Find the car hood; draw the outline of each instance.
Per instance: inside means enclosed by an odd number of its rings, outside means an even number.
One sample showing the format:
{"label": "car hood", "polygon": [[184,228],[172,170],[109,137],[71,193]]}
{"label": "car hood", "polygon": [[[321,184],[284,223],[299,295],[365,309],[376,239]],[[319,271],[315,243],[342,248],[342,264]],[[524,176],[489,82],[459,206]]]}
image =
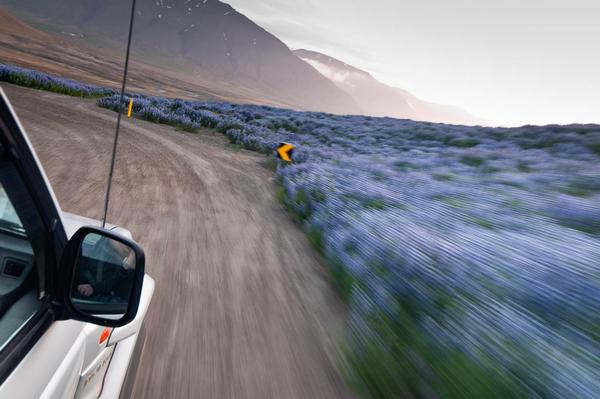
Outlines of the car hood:
{"label": "car hood", "polygon": [[[67,236],[70,239],[76,231],[80,228],[84,226],[92,226],[99,227],[103,226],[101,221],[70,213],[66,212],[62,212],[64,228]],[[119,226],[107,223],[104,228],[113,232],[123,236],[129,239],[133,239],[130,231]]]}

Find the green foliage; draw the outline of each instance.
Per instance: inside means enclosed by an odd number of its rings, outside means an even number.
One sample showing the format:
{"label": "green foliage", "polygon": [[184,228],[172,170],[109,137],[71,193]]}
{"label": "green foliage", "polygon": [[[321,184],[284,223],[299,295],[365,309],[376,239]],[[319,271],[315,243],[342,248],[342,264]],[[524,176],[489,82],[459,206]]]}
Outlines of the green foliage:
{"label": "green foliage", "polygon": [[461,157],[461,162],[467,165],[475,167],[478,167],[485,163],[485,160],[481,157],[473,155],[465,155]]}
{"label": "green foliage", "polygon": [[445,195],[436,195],[432,197],[433,200],[437,200],[442,202],[455,208],[461,208],[465,206],[465,205],[464,201],[459,198],[449,196]]}
{"label": "green foliage", "polygon": [[415,134],[415,139],[421,141],[437,141],[438,139],[438,135],[437,137],[436,133],[424,130],[422,130]]}
{"label": "green foliage", "polygon": [[577,185],[570,184],[560,189],[561,192],[577,197],[585,198],[590,197],[593,193],[592,191]]}
{"label": "green foliage", "polygon": [[296,210],[296,215],[299,217],[300,221],[304,221],[309,217],[311,212],[310,209],[309,199],[305,191],[299,189],[296,193],[294,200],[296,204],[295,208]]}
{"label": "green foliage", "polygon": [[[327,263],[326,268],[332,284],[342,299],[347,302],[352,298],[352,291],[356,283],[356,279],[349,273],[345,267],[334,261],[329,260]],[[321,232],[320,235],[320,248],[322,248],[323,237]]]}
{"label": "green foliage", "polygon": [[377,171],[372,174],[375,181],[384,181],[386,180],[386,176],[383,172]]}
{"label": "green foliage", "polygon": [[598,143],[592,143],[588,145],[588,148],[593,152],[598,155],[600,155],[600,142],[596,142]]}
{"label": "green foliage", "polygon": [[313,246],[319,253],[323,254],[324,244],[323,239],[324,241],[323,233],[320,229],[310,228],[307,230],[307,234],[309,241]]}
{"label": "green foliage", "polygon": [[385,209],[385,202],[383,199],[379,198],[371,198],[364,201],[363,202],[363,206],[368,209],[374,209],[381,210]]}
{"label": "green foliage", "polygon": [[449,141],[448,145],[461,148],[471,148],[481,143],[477,140],[472,138],[463,138],[461,139],[456,139]]}
{"label": "green foliage", "polygon": [[600,174],[597,178],[591,177],[583,178],[585,177],[579,177],[573,180],[560,188],[560,191],[570,195],[583,198],[587,198],[591,196],[600,191]]}
{"label": "green foliage", "polygon": [[484,173],[489,174],[496,173],[502,171],[502,169],[494,166],[488,165],[489,166],[485,166],[480,170]]}
{"label": "green foliage", "polygon": [[276,171],[278,164],[278,162],[276,158],[272,156],[268,156],[263,160],[261,161],[261,165],[267,169],[272,171]]}
{"label": "green foliage", "polygon": [[455,180],[455,176],[453,174],[447,173],[432,173],[432,178],[437,181],[451,181]]}
{"label": "green foliage", "polygon": [[527,163],[523,161],[519,161],[517,165],[517,169],[521,172],[526,173],[528,173],[532,171],[532,169]]}
{"label": "green foliage", "polygon": [[217,127],[217,131],[221,133],[225,133],[229,130],[230,130],[234,129],[243,130],[244,126],[244,124],[238,121],[229,120],[225,120],[222,124],[221,122]]}
{"label": "green foliage", "polygon": [[485,229],[491,230],[494,228],[494,224],[491,222],[487,220],[480,218],[476,217],[472,217],[471,219],[473,223]]}
{"label": "green foliage", "polygon": [[293,121],[285,119],[280,119],[278,120],[273,120],[271,123],[271,128],[275,131],[281,128],[286,130],[290,132],[298,132],[299,130],[298,128]]}
{"label": "green foliage", "polygon": [[432,363],[439,378],[437,391],[442,398],[453,399],[473,398],[506,399],[518,399],[528,397],[527,391],[516,383],[514,377],[507,372],[500,369],[491,362],[477,361],[462,353],[456,351],[436,359],[432,359]]}
{"label": "green foliage", "polygon": [[[379,311],[374,311],[368,321],[369,327],[381,340],[370,339],[367,335],[360,341],[342,345],[343,367],[346,378],[352,386],[361,396],[376,399],[409,398],[421,398],[434,397],[447,399],[480,398],[514,399],[527,397],[528,391],[515,380],[510,370],[501,369],[490,359],[481,354],[468,355],[462,352],[438,348],[430,342],[426,342],[414,323],[416,310],[411,310],[411,303],[399,303],[397,307],[397,315],[393,318]],[[452,306],[452,300],[441,301],[441,312]],[[361,349],[349,349],[357,346]]]}
{"label": "green foliage", "polygon": [[285,189],[283,185],[279,184],[276,191],[276,198],[279,203],[287,207],[288,206],[287,201],[287,194]]}
{"label": "green foliage", "polygon": [[311,200],[316,203],[322,202],[325,201],[326,197],[326,193],[321,190],[317,189],[313,189],[311,192]]}
{"label": "green foliage", "polygon": [[403,171],[408,170],[414,170],[418,169],[418,166],[410,162],[400,160],[402,161],[398,161],[394,162],[394,166],[398,169]]}
{"label": "green foliage", "polygon": [[244,148],[243,146],[236,143],[229,143],[226,147],[232,150],[237,152],[243,150]]}
{"label": "green foliage", "polygon": [[173,124],[177,131],[178,130],[190,133],[196,133],[198,132],[197,128],[194,127],[190,125],[182,124]]}

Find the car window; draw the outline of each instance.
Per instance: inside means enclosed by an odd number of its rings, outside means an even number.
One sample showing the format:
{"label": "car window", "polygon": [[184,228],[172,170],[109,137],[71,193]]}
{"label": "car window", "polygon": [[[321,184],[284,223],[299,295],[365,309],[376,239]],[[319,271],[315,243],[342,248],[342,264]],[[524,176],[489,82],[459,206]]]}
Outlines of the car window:
{"label": "car window", "polygon": [[21,221],[18,216],[3,187],[0,187],[0,229],[7,230],[15,234],[21,234],[25,235],[25,231]]}
{"label": "car window", "polygon": [[4,348],[41,307],[39,284],[37,268],[41,254],[35,252],[30,237],[35,236],[37,232],[28,232],[21,219],[34,219],[32,223],[26,223],[34,230],[40,221],[35,221],[37,213],[32,201],[28,197],[22,180],[14,167],[9,161],[0,160],[0,351]]}

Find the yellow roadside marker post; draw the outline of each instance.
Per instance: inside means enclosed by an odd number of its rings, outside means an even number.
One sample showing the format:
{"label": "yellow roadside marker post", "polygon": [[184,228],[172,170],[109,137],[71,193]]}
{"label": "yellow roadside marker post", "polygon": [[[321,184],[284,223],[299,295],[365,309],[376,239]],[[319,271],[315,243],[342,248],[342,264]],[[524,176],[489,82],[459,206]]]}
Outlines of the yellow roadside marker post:
{"label": "yellow roadside marker post", "polygon": [[133,99],[134,98],[131,98],[129,103],[127,116],[129,117],[127,118],[130,118],[132,113]]}

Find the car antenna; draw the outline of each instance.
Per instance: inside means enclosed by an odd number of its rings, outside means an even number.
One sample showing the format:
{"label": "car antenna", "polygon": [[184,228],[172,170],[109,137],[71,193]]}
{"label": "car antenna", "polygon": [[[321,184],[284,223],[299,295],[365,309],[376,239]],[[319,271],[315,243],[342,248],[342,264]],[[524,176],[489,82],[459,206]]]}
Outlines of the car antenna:
{"label": "car antenna", "polygon": [[131,12],[129,26],[124,69],[122,84],[120,93],[116,129],[113,143],[111,159],[106,192],[104,204],[104,208],[102,222],[102,228],[105,227],[110,195],[112,183],[112,178],[114,169],[116,154],[121,118],[123,105],[122,107],[124,96],[127,77],[131,42],[134,20],[135,14],[136,0],[132,0]]}

